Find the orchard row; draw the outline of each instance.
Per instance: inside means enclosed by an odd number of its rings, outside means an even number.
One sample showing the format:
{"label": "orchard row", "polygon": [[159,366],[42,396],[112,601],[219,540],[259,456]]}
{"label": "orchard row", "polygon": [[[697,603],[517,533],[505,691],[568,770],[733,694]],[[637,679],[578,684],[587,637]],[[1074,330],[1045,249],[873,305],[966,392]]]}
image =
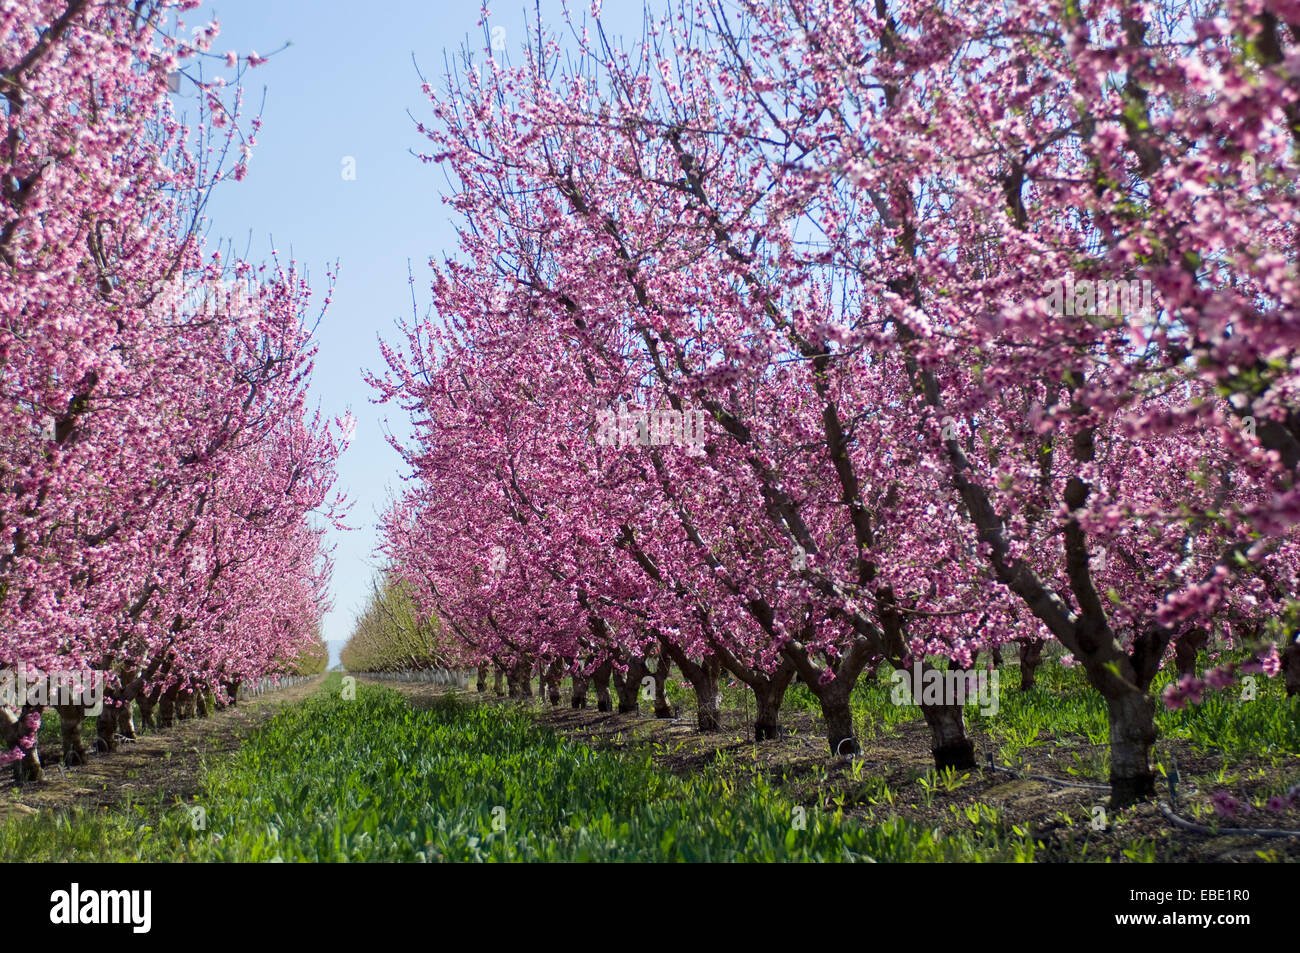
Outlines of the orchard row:
{"label": "orchard row", "polygon": [[[1291,0],[1131,3],[1121,0],[984,3],[688,1],[624,46],[590,19],[534,35],[515,63],[470,64],[430,95],[429,156],[448,173],[462,226],[460,254],[434,267],[434,312],[383,349],[387,368],[371,377],[380,397],[410,412],[415,435],[399,446],[414,480],[381,520],[388,581],[414,601],[413,621],[440,626],[436,665],[502,667],[520,686],[532,670],[637,683],[671,661],[696,688],[701,728],[714,723],[717,678],[724,669],[754,691],[759,739],[775,733],[785,688],[799,678],[819,699],[831,752],[855,751],[849,692],[866,669],[965,668],[1012,643],[1029,667],[1053,640],[1108,706],[1111,796],[1118,805],[1153,794],[1154,705],[1183,705],[1250,672],[1300,681],[1296,602],[1300,506],[1300,208],[1300,8]],[[621,407],[707,412],[700,441],[602,439],[602,428]],[[937,766],[969,766],[974,756],[960,704],[922,704]],[[421,639],[386,649],[382,627],[355,640],[356,667],[408,667]],[[1185,675],[1162,700],[1150,688],[1161,667],[1178,663]],[[1245,660],[1195,672],[1198,650]]]}
{"label": "orchard row", "polygon": [[[197,4],[180,0],[8,4],[0,18],[0,166],[0,676],[31,687],[49,684],[81,671],[76,698],[61,698],[65,758],[74,763],[86,757],[79,727],[92,696],[103,704],[96,744],[112,751],[121,732],[132,732],[131,710],[190,710],[211,693],[223,705],[243,683],[296,670],[306,654],[323,668],[319,630],[329,568],[321,533],[338,512],[331,488],[347,422],[324,422],[307,409],[306,389],[313,355],[308,283],[292,263],[257,266],[203,245],[203,205],[224,178],[242,179],[260,122],[242,116],[239,58],[211,55],[216,22],[189,31],[181,17]],[[0,710],[0,763],[17,762],[25,778],[42,776],[36,738],[45,698],[26,691]]]}

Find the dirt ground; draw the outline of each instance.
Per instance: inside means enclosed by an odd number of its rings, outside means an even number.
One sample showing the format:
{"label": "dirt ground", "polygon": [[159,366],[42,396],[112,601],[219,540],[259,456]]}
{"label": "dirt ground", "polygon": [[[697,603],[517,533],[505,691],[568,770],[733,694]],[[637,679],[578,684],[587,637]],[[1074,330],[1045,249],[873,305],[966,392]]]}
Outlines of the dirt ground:
{"label": "dirt ground", "polygon": [[[1108,786],[1069,774],[1077,759],[1100,758],[1095,746],[1067,738],[1025,749],[1016,772],[989,769],[986,758],[996,750],[988,737],[972,737],[982,765],[952,789],[926,786],[925,775],[932,766],[928,733],[923,722],[906,723],[891,733],[864,740],[862,756],[852,761],[830,757],[818,716],[808,712],[782,712],[782,739],[754,744],[745,712],[723,711],[723,731],[702,734],[696,730],[692,710],[671,719],[656,719],[643,702],[641,715],[602,713],[593,708],[572,710],[566,693],[556,708],[536,697],[518,702],[497,697],[491,690],[481,695],[472,688],[454,693],[465,702],[526,705],[538,721],[573,739],[603,749],[649,746],[657,763],[672,772],[685,773],[707,768],[747,773],[756,766],[800,802],[830,810],[838,806],[850,815],[896,816],[949,831],[972,827],[964,812],[979,802],[997,808],[1006,827],[1016,826],[1044,844],[1035,856],[1038,861],[1059,862],[1108,858],[1121,862],[1149,858],[1147,850],[1125,853],[1146,842],[1154,846],[1154,859],[1165,862],[1252,862],[1266,859],[1300,861],[1300,837],[1264,837],[1230,834],[1209,835],[1176,829],[1153,802],[1115,813],[1107,808]],[[1188,802],[1208,804],[1224,760],[1215,752],[1199,752],[1180,739],[1159,741],[1161,756],[1175,755],[1183,779],[1178,788],[1182,815],[1188,816]],[[454,691],[449,686],[385,681],[375,682],[403,692],[417,706]],[[1229,769],[1247,789],[1276,773],[1263,762],[1231,765]],[[1222,825],[1278,827],[1279,819],[1257,814]],[[881,778],[893,794],[892,804],[881,799]],[[1105,830],[1093,830],[1093,820],[1105,820]],[[1162,787],[1158,799],[1168,802],[1168,790]],[[1025,776],[1036,775],[1056,779],[1055,783]]]}
{"label": "dirt ground", "polygon": [[198,772],[204,759],[234,752],[252,732],[284,706],[299,701],[318,687],[320,679],[277,690],[259,697],[240,700],[239,705],[205,717],[178,721],[172,729],[140,734],[136,741],[123,743],[117,752],[103,755],[90,751],[86,765],[65,769],[59,762],[59,745],[44,746],[41,753],[47,780],[15,787],[7,771],[0,779],[0,820],[12,814],[30,814],[46,810],[110,808],[133,797],[163,797],[164,802],[186,799],[198,792]]}

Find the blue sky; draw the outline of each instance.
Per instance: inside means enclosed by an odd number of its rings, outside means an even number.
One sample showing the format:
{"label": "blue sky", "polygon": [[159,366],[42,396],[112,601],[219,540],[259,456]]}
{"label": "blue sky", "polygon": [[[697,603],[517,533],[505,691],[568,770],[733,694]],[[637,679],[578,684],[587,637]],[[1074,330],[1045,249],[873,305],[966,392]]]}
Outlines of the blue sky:
{"label": "blue sky", "polygon": [[[223,183],[209,204],[210,241],[226,237],[255,261],[267,259],[272,248],[307,267],[317,288],[324,290],[327,269],[337,260],[340,268],[333,302],[319,330],[314,395],[329,416],[350,410],[358,420],[352,446],[340,462],[338,485],[353,502],[349,533],[335,533],[334,608],[324,622],[333,662],[348,635],[374,570],[375,518],[388,496],[399,491],[401,461],[384,440],[385,427],[403,435],[407,428],[399,407],[373,405],[361,371],[383,368],[376,335],[396,340],[394,321],[411,316],[409,262],[422,312],[429,298],[429,259],[455,253],[456,239],[449,209],[441,202],[447,183],[442,170],[411,155],[426,145],[410,118],[432,119],[411,57],[437,87],[444,72],[444,50],[455,51],[468,38],[477,49],[484,45],[477,2],[379,0],[366,4],[330,0],[217,0],[184,18],[190,28],[215,15],[222,29],[212,51],[267,54],[289,40],[293,45],[245,74],[246,104],[255,109],[265,87],[263,123],[245,181]],[[524,4],[498,4],[488,22],[512,52],[525,41]],[[641,3],[606,3],[604,19],[639,18]],[[543,2],[543,20],[559,28],[559,2]],[[344,179],[344,160],[355,159],[355,180]]]}

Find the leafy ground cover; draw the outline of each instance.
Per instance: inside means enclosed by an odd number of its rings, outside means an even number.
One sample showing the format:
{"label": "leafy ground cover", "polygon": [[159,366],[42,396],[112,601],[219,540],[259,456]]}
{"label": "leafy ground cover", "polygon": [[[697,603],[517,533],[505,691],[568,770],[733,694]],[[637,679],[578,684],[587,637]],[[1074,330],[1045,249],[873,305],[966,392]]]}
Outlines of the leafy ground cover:
{"label": "leafy ground cover", "polygon": [[[1105,770],[1105,715],[1072,682],[1075,673],[1053,666],[1032,691],[1003,687],[997,719],[972,718],[974,731],[994,763],[970,773],[929,769],[924,728],[911,707],[892,704],[888,681],[863,681],[854,699],[865,743],[862,757],[847,761],[826,758],[812,700],[792,693],[784,738],[759,745],[747,738],[742,692],[724,688],[724,731],[700,735],[685,716],[671,719],[572,710],[419,684],[390,688],[361,682],[349,699],[337,674],[301,702],[283,708],[232,750],[213,751],[192,774],[192,783],[101,806],[46,809],[0,822],[0,857],[10,860],[371,861],[657,861],[810,860],[823,861],[1145,861],[1179,859],[1297,859],[1296,839],[1235,836],[1227,828],[1249,824],[1300,826],[1295,810],[1269,811],[1269,799],[1285,793],[1297,773],[1299,705],[1268,683],[1249,704],[1222,695],[1182,711],[1162,713],[1161,768],[1180,767],[1181,813],[1222,830],[1218,837],[1176,831],[1151,803],[1097,819]],[[1212,794],[1223,787],[1238,792],[1237,817],[1215,811]],[[1232,743],[1245,736],[1270,739],[1265,746]]]}

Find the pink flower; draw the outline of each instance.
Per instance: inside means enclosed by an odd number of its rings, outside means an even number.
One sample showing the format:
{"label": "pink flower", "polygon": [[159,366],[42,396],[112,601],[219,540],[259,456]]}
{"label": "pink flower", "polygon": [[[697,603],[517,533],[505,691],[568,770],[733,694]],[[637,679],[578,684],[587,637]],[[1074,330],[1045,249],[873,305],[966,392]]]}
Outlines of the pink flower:
{"label": "pink flower", "polygon": [[1217,690],[1226,688],[1234,684],[1235,678],[1232,665],[1213,668],[1206,672],[1205,680],[1206,684],[1209,688]]}
{"label": "pink flower", "polygon": [[1226,791],[1222,790],[1217,792],[1212,796],[1211,803],[1216,813],[1221,817],[1232,818],[1243,812],[1243,804]]}
{"label": "pink flower", "polygon": [[232,68],[236,67],[238,60],[237,53],[233,50],[227,52],[225,56],[225,64],[228,68]]}
{"label": "pink flower", "polygon": [[1288,797],[1279,795],[1274,795],[1268,799],[1266,806],[1269,811],[1276,813],[1283,813],[1291,808],[1293,804],[1292,799]]}
{"label": "pink flower", "polygon": [[1165,688],[1162,694],[1162,698],[1167,709],[1172,710],[1180,710],[1184,708],[1186,703],[1186,699],[1184,694],[1176,684],[1171,684]]}
{"label": "pink flower", "polygon": [[1182,675],[1178,682],[1178,690],[1191,704],[1198,704],[1202,702],[1206,685],[1204,681],[1192,675]]}

